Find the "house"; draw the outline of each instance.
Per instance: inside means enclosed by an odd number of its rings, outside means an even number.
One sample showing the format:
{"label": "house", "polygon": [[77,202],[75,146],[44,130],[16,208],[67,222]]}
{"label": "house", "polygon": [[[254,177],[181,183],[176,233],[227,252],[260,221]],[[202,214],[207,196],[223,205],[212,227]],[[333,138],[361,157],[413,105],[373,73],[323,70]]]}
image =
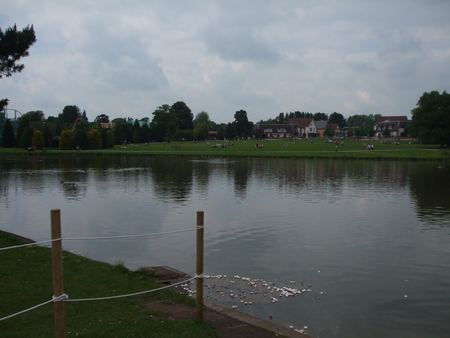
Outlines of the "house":
{"label": "house", "polygon": [[324,137],[324,133],[326,128],[328,124],[328,122],[326,121],[315,121],[315,125],[316,123],[318,137]]}
{"label": "house", "polygon": [[318,135],[317,130],[317,126],[313,118],[294,118],[288,120],[288,123],[295,125],[299,130],[299,136],[302,137],[317,137]]}
{"label": "house", "polygon": [[342,132],[339,125],[340,124],[334,123],[333,124],[329,124],[332,129],[334,133],[334,136],[341,136]]}
{"label": "house", "polygon": [[255,138],[271,138],[294,137],[298,137],[298,129],[295,125],[291,124],[271,124],[257,123],[254,127],[252,132]]}
{"label": "house", "polygon": [[389,131],[389,137],[397,137],[406,136],[406,130],[409,125],[411,121],[408,121],[406,116],[382,116],[378,117],[376,125],[374,126],[375,136],[380,137],[385,136],[386,130]]}

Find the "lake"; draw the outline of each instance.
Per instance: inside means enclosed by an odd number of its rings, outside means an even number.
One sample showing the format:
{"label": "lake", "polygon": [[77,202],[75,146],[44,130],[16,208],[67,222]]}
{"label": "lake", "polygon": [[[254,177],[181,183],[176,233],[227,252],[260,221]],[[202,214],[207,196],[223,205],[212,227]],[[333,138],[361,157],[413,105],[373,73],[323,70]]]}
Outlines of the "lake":
{"label": "lake", "polygon": [[[444,337],[450,330],[450,165],[444,162],[364,161],[283,159],[158,157],[135,156],[34,156],[0,157],[0,229],[39,241],[50,239],[50,209],[61,209],[63,238],[146,234],[195,229],[197,211],[205,212],[205,274],[228,276],[219,280],[212,278],[205,280],[205,297],[242,311],[287,327],[307,328],[306,333],[316,337]],[[195,230],[157,236],[108,240],[64,240],[64,248],[91,258],[111,263],[122,262],[132,270],[142,266],[166,265],[195,275]],[[262,281],[244,301],[217,293],[213,289],[241,291],[244,287],[236,275]],[[275,296],[280,301],[272,302],[267,296],[267,285],[272,288],[285,286],[309,291],[290,297]]]}

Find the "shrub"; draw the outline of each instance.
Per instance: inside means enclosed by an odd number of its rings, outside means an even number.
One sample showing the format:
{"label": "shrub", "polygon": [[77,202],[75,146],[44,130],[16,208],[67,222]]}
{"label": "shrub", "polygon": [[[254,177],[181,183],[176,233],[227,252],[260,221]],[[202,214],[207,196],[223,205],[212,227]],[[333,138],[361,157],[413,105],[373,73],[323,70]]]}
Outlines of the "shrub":
{"label": "shrub", "polygon": [[61,132],[60,136],[59,149],[62,150],[69,150],[73,149],[73,132],[70,130],[65,130]]}
{"label": "shrub", "polygon": [[92,149],[102,149],[102,140],[101,135],[99,130],[95,129],[88,131],[89,148]]}
{"label": "shrub", "polygon": [[44,148],[45,142],[42,132],[38,131],[34,131],[33,137],[31,143],[31,147],[33,147],[38,150],[42,150]]}

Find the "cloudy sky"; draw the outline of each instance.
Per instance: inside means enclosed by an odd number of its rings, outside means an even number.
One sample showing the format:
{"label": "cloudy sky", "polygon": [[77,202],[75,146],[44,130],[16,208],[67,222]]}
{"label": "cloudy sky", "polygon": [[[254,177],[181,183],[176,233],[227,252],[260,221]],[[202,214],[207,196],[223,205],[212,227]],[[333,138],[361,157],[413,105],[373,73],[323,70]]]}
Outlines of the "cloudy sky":
{"label": "cloudy sky", "polygon": [[406,115],[410,118],[410,112],[423,92],[450,90],[450,0],[355,0],[351,1],[251,0],[177,0],[138,0],[134,1],[98,0],[57,1],[53,0],[0,0],[0,26],[3,30],[15,24],[21,29],[30,24],[34,25],[37,41],[30,49],[30,56],[24,59],[25,69],[9,78],[0,79],[0,98],[10,99],[8,107],[24,113],[33,110],[42,110],[46,116],[57,116],[66,105],[76,105],[86,112],[91,122],[100,114],[106,114],[112,119],[118,117],[149,118],[158,106],[184,100],[195,116],[200,111],[208,112],[210,119],[217,123],[233,122],[236,110],[245,109],[251,122],[277,117],[280,112],[299,111],[332,113],[337,111],[346,117],[357,114]]}

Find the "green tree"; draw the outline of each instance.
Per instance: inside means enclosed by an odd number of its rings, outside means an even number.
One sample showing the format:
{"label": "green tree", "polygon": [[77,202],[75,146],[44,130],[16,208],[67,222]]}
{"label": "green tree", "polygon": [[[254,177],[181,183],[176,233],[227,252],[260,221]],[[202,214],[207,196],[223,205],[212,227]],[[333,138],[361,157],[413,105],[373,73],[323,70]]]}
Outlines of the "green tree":
{"label": "green tree", "polygon": [[64,107],[63,111],[58,116],[60,123],[66,124],[67,127],[72,127],[76,120],[80,117],[81,117],[80,109],[75,105],[69,105]]}
{"label": "green tree", "polygon": [[251,135],[252,128],[252,124],[248,121],[247,114],[246,110],[241,110],[236,112],[234,116],[235,120],[235,125],[237,132],[238,136],[242,137]]}
{"label": "green tree", "polygon": [[31,147],[33,147],[38,150],[42,150],[44,147],[45,143],[44,139],[44,135],[39,131],[34,131],[33,137],[31,143]]}
{"label": "green tree", "polygon": [[227,124],[225,134],[227,139],[231,139],[234,138],[239,135],[238,134],[236,127],[236,123],[232,122],[234,123],[229,123]]}
{"label": "green tree", "polygon": [[19,147],[25,149],[31,147],[33,135],[34,135],[34,129],[30,127],[26,127],[23,132],[20,138],[19,143]]}
{"label": "green tree", "polygon": [[16,24],[12,27],[8,27],[4,32],[0,27],[0,79],[4,76],[9,77],[14,73],[23,71],[24,65],[22,64],[16,64],[20,59],[29,55],[29,48],[36,42],[36,38],[33,25],[25,27],[22,31],[18,31]]}
{"label": "green tree", "polygon": [[16,138],[17,142],[19,147],[23,148],[23,147],[20,142],[21,139],[25,129],[30,126],[28,119],[26,116],[21,116],[23,117],[19,118],[19,124],[17,129]]}
{"label": "green tree", "polygon": [[326,137],[330,137],[334,136],[334,132],[330,125],[328,125],[325,127],[324,134]]}
{"label": "green tree", "polygon": [[89,148],[92,149],[102,149],[103,145],[102,144],[102,140],[100,131],[97,129],[93,129],[89,131],[88,130],[87,134],[89,142]]}
{"label": "green tree", "polygon": [[79,147],[82,149],[89,149],[89,142],[88,138],[87,133],[90,129],[89,123],[85,121],[80,121],[75,125],[73,133],[73,144],[75,147]]}
{"label": "green tree", "polygon": [[6,119],[3,130],[1,141],[1,147],[7,148],[11,148],[15,147],[16,141],[15,143],[15,138],[13,129],[11,121],[8,119]]}
{"label": "green tree", "polygon": [[335,112],[333,112],[330,116],[328,120],[328,123],[333,124],[337,124],[341,127],[345,127],[346,125],[346,121],[343,115],[339,113]]}
{"label": "green tree", "polygon": [[328,115],[325,113],[318,112],[316,113],[315,113],[313,117],[315,121],[328,121]]}
{"label": "green tree", "polygon": [[197,124],[194,129],[193,134],[194,140],[205,140],[208,138],[209,134],[209,125],[207,122],[204,122]]}
{"label": "green tree", "polygon": [[450,95],[444,90],[441,95],[438,91],[433,91],[429,92],[425,92],[418,101],[416,107],[411,111],[412,115],[412,119],[410,127],[410,132],[413,137],[417,137],[421,142],[440,144],[442,148],[446,145],[450,144]]}
{"label": "green tree", "polygon": [[167,133],[167,129],[170,129],[172,136],[176,131],[178,123],[178,119],[170,109],[170,106],[166,104],[163,105],[158,107],[153,113],[153,117],[152,121],[150,125],[150,134],[153,139],[154,140],[159,142],[163,141],[166,137]]}
{"label": "green tree", "polygon": [[26,117],[30,123],[35,122],[41,122],[45,120],[45,116],[43,112],[44,111],[39,110],[37,111],[30,111],[24,114],[23,117]]}
{"label": "green tree", "polygon": [[63,130],[60,135],[59,148],[61,150],[72,150],[73,148],[73,132],[70,130]]}
{"label": "green tree", "polygon": [[196,114],[194,121],[193,119],[193,127],[195,128],[196,125],[200,123],[207,123],[209,127],[210,121],[211,123],[208,112],[202,111]]}
{"label": "green tree", "polygon": [[98,115],[95,119],[94,122],[97,123],[109,123],[110,121],[109,116],[104,114],[100,114],[102,115]]}
{"label": "green tree", "polygon": [[182,101],[178,101],[171,106],[171,111],[178,120],[178,129],[184,130],[193,128],[193,115],[190,108]]}
{"label": "green tree", "polygon": [[107,130],[106,133],[106,148],[113,148],[114,146],[114,134],[111,130]]}

